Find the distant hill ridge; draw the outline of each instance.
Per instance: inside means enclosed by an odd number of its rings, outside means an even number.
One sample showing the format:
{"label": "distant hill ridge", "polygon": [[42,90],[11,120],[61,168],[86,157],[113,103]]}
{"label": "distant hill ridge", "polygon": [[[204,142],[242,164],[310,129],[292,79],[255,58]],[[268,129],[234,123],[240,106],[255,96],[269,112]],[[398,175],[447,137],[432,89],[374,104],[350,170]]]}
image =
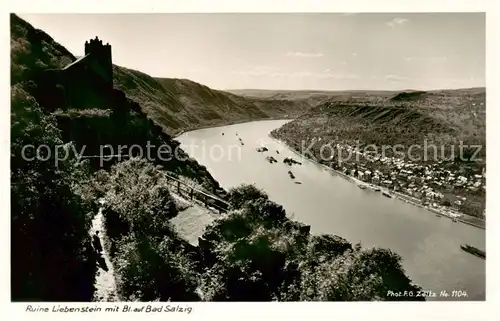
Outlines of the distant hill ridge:
{"label": "distant hill ridge", "polygon": [[398,94],[392,98],[391,99],[396,101],[411,100],[417,100],[421,98],[427,93],[424,91],[414,91],[412,92],[403,92]]}
{"label": "distant hill ridge", "polygon": [[[173,139],[163,127],[152,119],[140,104],[120,90],[109,86],[106,81],[88,70],[87,65],[73,65],[71,69],[61,70],[76,59],[73,55],[44,32],[35,28],[12,13],[11,18],[11,87],[13,92],[23,92],[33,104],[40,105],[44,113],[53,118],[64,142],[73,141],[79,151],[85,145],[85,155],[99,155],[101,146],[110,145],[114,147],[140,145],[145,150],[148,142],[157,147],[168,145],[174,150],[180,144]],[[156,160],[167,170],[182,176],[194,179],[207,190],[213,192],[219,189],[219,185],[205,168],[189,157],[184,161],[174,159],[164,162],[153,154]],[[132,85],[141,84],[141,90],[150,90],[151,85],[139,79],[144,74],[134,74],[135,79],[131,81]],[[162,86],[158,84],[155,90],[162,90]],[[124,76],[120,81],[129,80]],[[13,104],[17,102],[13,96]],[[127,149],[120,152],[127,153]],[[93,64],[92,60],[87,62]]]}
{"label": "distant hill ridge", "polygon": [[466,145],[479,145],[483,146],[478,155],[484,158],[486,151],[486,95],[484,87],[452,90],[389,92],[382,94],[359,93],[341,94],[327,98],[304,114],[275,131],[275,136],[297,142],[305,138],[318,137],[353,142],[359,141],[365,144],[390,145],[403,144],[407,146],[414,144],[423,144],[424,140],[448,149],[454,146],[458,147],[461,142]]}
{"label": "distant hill ridge", "polygon": [[[359,90],[337,91],[313,90],[268,90],[252,89],[219,91],[186,79],[164,78],[154,78],[142,72],[119,66],[113,65],[113,87],[123,92],[126,97],[139,104],[141,109],[166,133],[175,135],[183,131],[197,128],[222,125],[239,122],[278,118],[295,118],[318,106],[332,102],[354,104],[358,102],[374,104],[378,106],[401,103],[410,104],[418,109],[428,105],[429,100],[460,95],[484,95],[484,88],[436,91],[419,91],[407,90],[403,92],[391,91],[367,91]],[[11,15],[12,33],[16,35],[16,40],[11,40],[13,61],[11,74],[13,84],[21,79],[32,78],[30,74],[49,68],[62,68],[76,60],[75,56],[44,32],[34,28],[28,23],[15,15]],[[447,108],[436,109],[433,118],[446,118]]]}
{"label": "distant hill ridge", "polygon": [[146,113],[169,133],[175,135],[181,131],[203,127],[222,125],[237,122],[279,118],[285,118],[296,117],[309,109],[313,105],[306,101],[280,101],[271,99],[243,97],[226,92],[212,89],[206,86],[187,79],[163,78],[154,78],[142,72],[114,65],[114,86],[126,93],[128,97],[141,104]]}
{"label": "distant hill ridge", "polygon": [[[175,135],[182,131],[204,127],[222,125],[237,122],[276,118],[285,118],[296,117],[312,106],[309,102],[283,101],[243,97],[210,88],[201,84],[185,79],[163,78],[154,78],[142,72],[119,66],[113,64],[113,84],[114,88],[124,92],[127,97],[140,105],[144,112],[168,134]],[[12,79],[13,83],[30,78],[41,71],[48,69],[62,69],[78,59],[74,55],[43,31],[35,28],[13,13],[11,19],[11,27],[16,39],[11,41],[13,59],[12,70]]]}

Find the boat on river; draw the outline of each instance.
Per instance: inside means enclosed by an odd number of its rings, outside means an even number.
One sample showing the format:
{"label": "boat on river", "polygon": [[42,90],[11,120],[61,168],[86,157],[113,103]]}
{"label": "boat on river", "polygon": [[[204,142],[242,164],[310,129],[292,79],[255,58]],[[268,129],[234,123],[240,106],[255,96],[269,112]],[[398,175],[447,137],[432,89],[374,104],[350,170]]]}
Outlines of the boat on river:
{"label": "boat on river", "polygon": [[288,173],[291,179],[294,179],[295,178],[294,174],[290,171],[288,171]]}
{"label": "boat on river", "polygon": [[366,185],[359,184],[358,187],[361,189],[366,189],[367,188]]}
{"label": "boat on river", "polygon": [[382,194],[387,197],[390,198],[392,198],[392,196],[389,192],[385,191],[383,191]]}
{"label": "boat on river", "polygon": [[297,161],[290,157],[285,157],[283,161],[283,163],[288,164],[290,166],[295,165],[293,164],[302,165],[302,163]]}
{"label": "boat on river", "polygon": [[269,163],[274,164],[272,163],[277,163],[277,161],[274,157],[270,156],[266,156],[266,158],[265,158]]}
{"label": "boat on river", "polygon": [[485,251],[480,250],[474,247],[467,244],[463,244],[459,247],[461,247],[461,249],[471,254],[481,258],[485,259],[486,256]]}
{"label": "boat on river", "polygon": [[[456,224],[443,213],[442,218],[434,216],[420,207],[397,201],[395,193],[393,198],[377,197],[381,191],[373,191],[371,187],[379,183],[376,179],[367,181],[367,189],[358,191],[355,178],[352,183],[341,174],[332,173],[320,166],[308,160],[302,161],[293,149],[268,136],[269,132],[285,124],[285,121],[266,121],[230,126],[222,130],[228,132],[229,137],[221,136],[221,128],[204,129],[186,133],[177,138],[184,150],[190,151],[189,155],[208,168],[213,178],[226,188],[247,182],[262,188],[290,213],[295,213],[294,219],[311,224],[311,231],[338,235],[342,237],[386,248],[391,248],[402,257],[402,265],[411,280],[421,286],[427,291],[438,292],[437,297],[428,299],[451,299],[438,296],[441,291],[446,288],[451,297],[451,289],[466,290],[469,300],[485,300],[485,260],[468,253],[460,248],[460,244],[469,244],[485,251],[485,230],[466,224],[460,224],[460,218]],[[233,153],[230,157],[212,157],[208,152],[211,148]],[[238,137],[234,136],[236,131],[250,143],[241,147],[241,157],[238,157]],[[290,167],[282,162],[287,155],[304,164]],[[266,155],[271,155],[279,160],[275,167],[265,160]],[[262,144],[269,148],[269,152],[261,154],[254,150]],[[288,175],[288,169],[299,174],[293,181]],[[407,195],[408,200],[417,204],[421,200]],[[365,226],[371,226],[372,229],[360,228],[360,221]],[[335,212],[332,216],[332,200],[335,205]],[[205,146],[205,149],[191,147],[194,145]],[[384,191],[387,187],[380,186]]]}

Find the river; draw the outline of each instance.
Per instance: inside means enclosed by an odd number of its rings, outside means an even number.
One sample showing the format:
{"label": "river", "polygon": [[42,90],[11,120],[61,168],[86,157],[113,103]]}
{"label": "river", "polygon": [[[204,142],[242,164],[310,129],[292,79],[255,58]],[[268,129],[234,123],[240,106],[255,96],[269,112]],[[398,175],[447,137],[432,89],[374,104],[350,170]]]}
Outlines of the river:
{"label": "river", "polygon": [[[429,211],[393,198],[386,198],[378,192],[360,189],[356,185],[315,163],[301,158],[285,145],[268,136],[270,131],[283,125],[289,120],[269,120],[203,129],[187,132],[176,138],[189,155],[205,166],[225,190],[246,183],[254,184],[265,191],[273,201],[283,205],[289,215],[295,220],[311,225],[311,232],[315,234],[335,234],[348,239],[351,243],[361,242],[363,247],[387,247],[402,256],[404,268],[412,280],[426,289],[437,293],[437,300],[485,300],[485,261],[461,250],[460,245],[466,243],[485,250],[485,230],[439,217]],[[453,290],[467,292],[467,298],[438,297],[443,290],[451,294]],[[281,161],[288,156],[301,161],[303,165],[290,167]],[[279,161],[272,165],[264,158],[269,154]],[[270,150],[261,154],[255,149],[263,144]],[[291,170],[300,184],[294,184],[287,171]]]}

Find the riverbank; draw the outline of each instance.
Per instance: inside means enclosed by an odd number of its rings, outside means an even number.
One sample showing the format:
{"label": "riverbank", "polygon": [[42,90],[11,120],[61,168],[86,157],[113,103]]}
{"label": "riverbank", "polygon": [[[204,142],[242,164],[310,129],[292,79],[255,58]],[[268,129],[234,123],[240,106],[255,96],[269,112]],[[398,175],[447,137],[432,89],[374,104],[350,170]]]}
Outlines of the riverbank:
{"label": "riverbank", "polygon": [[307,157],[286,143],[286,142],[269,135],[270,138],[279,143],[287,147],[297,155],[303,159],[306,159],[338,175],[352,183],[365,186],[372,191],[375,187],[380,189],[380,193],[384,192],[397,199],[416,206],[443,217],[455,220],[457,222],[463,223],[477,228],[484,229],[486,228],[485,220],[478,219],[478,218],[461,212],[451,211],[448,209],[431,207],[429,206],[424,206],[420,200],[409,195],[407,195],[373,184],[362,181],[356,178],[334,169],[324,164],[322,164],[317,161]]}
{"label": "riverbank", "polygon": [[[480,249],[485,249],[485,230],[442,218],[431,212],[424,212],[422,208],[410,205],[395,199],[390,199],[367,190],[362,190],[349,182],[355,182],[353,178],[342,179],[328,169],[306,161],[301,165],[289,167],[281,162],[288,157],[300,161],[301,156],[277,141],[269,137],[269,133],[288,121],[263,121],[218,128],[195,131],[178,138],[181,148],[195,144],[204,145],[207,151],[214,147],[224,149],[237,143],[240,136],[244,141],[239,158],[232,157],[215,157],[199,148],[193,149],[192,157],[204,165],[223,188],[228,189],[243,184],[253,184],[268,194],[270,199],[281,205],[291,219],[310,226],[312,235],[332,234],[341,236],[353,244],[361,243],[364,248],[387,248],[403,257],[402,265],[411,279],[425,289],[439,293],[444,289],[465,289],[472,300],[484,300],[485,276],[484,269],[485,261],[476,258],[460,249],[460,244],[468,244]],[[279,162],[271,165],[265,158],[265,154],[257,152],[256,148],[266,146],[268,150],[267,155],[275,157]],[[288,169],[293,172],[295,179],[289,178]],[[294,181],[299,181],[303,185],[296,185]],[[443,298],[440,300],[451,300],[455,298]],[[297,150],[301,151],[301,146],[297,144]]]}
{"label": "riverbank", "polygon": [[228,126],[259,121],[266,121],[285,120],[293,121],[293,118],[275,117],[266,117],[266,118],[247,120],[242,120],[226,122],[226,123],[218,125],[214,125],[196,126],[187,128],[177,131],[173,132],[172,136],[173,140],[184,134],[193,131],[204,129],[223,127]]}

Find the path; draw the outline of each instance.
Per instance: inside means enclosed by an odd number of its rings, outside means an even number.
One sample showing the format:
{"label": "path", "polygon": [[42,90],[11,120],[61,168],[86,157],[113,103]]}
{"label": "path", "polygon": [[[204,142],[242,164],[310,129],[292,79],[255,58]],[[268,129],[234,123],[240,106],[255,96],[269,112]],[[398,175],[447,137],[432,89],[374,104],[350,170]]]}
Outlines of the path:
{"label": "path", "polygon": [[[178,215],[170,220],[175,229],[183,239],[195,246],[198,246],[198,237],[202,236],[206,227],[212,223],[217,218],[221,216],[213,210],[207,208],[203,205],[189,200],[175,193],[171,193],[179,209]],[[115,302],[119,301],[113,267],[109,254],[104,246],[102,246],[102,258],[97,271],[94,285],[96,289],[94,295],[93,302]],[[104,218],[102,211],[103,207],[100,206],[98,213],[92,220],[92,226],[89,233],[92,238],[99,231],[98,235],[101,245],[105,244],[106,232],[103,222]],[[100,200],[101,206],[104,204],[104,200]]]}
{"label": "path", "polygon": [[179,209],[179,213],[173,218],[170,221],[177,233],[185,240],[194,246],[198,246],[198,238],[203,235],[207,226],[222,216],[213,210],[211,210],[196,202],[192,202],[177,194],[170,192],[177,204],[183,204]]}
{"label": "path", "polygon": [[[113,267],[108,252],[103,245],[102,255],[105,266],[105,270],[100,265],[96,274],[95,285],[96,290],[95,292],[93,301],[104,302],[120,301],[118,299]],[[94,218],[92,222],[92,226],[89,232],[92,238],[94,236],[96,231],[99,231],[99,238],[102,245],[104,244],[104,240],[106,233],[106,231],[103,225],[103,221],[102,206],[98,213]],[[100,200],[101,205],[104,204],[104,200]]]}

